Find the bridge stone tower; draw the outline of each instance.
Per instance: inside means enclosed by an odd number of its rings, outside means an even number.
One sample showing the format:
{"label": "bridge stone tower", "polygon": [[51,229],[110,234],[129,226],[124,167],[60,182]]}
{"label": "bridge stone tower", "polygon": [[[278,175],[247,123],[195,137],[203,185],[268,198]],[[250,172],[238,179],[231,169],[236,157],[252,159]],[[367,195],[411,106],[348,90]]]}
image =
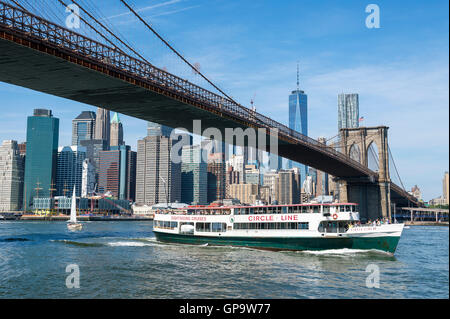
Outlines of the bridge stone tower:
{"label": "bridge stone tower", "polygon": [[368,167],[369,165],[369,149],[374,143],[378,151],[377,157],[378,163],[378,173],[374,180],[369,180],[365,178],[341,180],[339,181],[340,201],[345,201],[356,202],[360,204],[360,208],[361,218],[373,219],[381,217],[391,218],[391,207],[390,188],[391,182],[389,170],[388,127],[384,126],[376,127],[344,128],[340,130],[340,144],[342,152],[353,159]]}

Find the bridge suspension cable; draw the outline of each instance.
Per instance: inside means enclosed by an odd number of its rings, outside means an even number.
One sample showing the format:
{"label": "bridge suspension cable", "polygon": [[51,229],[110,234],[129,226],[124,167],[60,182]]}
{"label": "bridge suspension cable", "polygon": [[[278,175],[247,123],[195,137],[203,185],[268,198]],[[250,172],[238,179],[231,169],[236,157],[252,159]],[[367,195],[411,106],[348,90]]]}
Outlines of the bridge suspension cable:
{"label": "bridge suspension cable", "polygon": [[97,20],[102,22],[115,34],[129,46],[135,50],[136,50],[136,46],[129,41],[112,23],[110,23],[108,18],[103,15],[101,11],[95,4],[93,0],[78,0],[80,3],[80,1],[84,3],[84,6],[88,9],[86,10],[91,12],[93,16],[97,16]]}
{"label": "bridge suspension cable", "polygon": [[[137,56],[149,64],[152,64],[140,54],[133,48],[128,44],[126,43],[112,32],[111,30],[98,20],[90,13],[81,6],[77,1],[74,0],[70,0],[75,4],[86,14],[100,26],[123,45],[127,48]],[[62,3],[64,3],[60,0],[57,0]]]}
{"label": "bridge suspension cable", "polygon": [[[122,49],[117,46],[114,42],[107,38],[104,34],[99,31],[87,21],[83,18],[77,13],[73,11],[71,12],[76,15],[77,15],[80,20],[82,21],[99,35],[105,40],[109,43],[116,49],[123,53],[125,53]],[[57,0],[60,4],[67,8],[67,6],[65,2],[61,0]],[[92,16],[86,12],[90,17]],[[82,8],[81,6],[80,9]]]}
{"label": "bridge suspension cable", "polygon": [[120,0],[129,10],[132,13],[152,32],[174,53],[184,62],[196,73],[199,75],[213,87],[230,101],[234,103],[241,108],[245,108],[243,106],[236,102],[233,98],[228,95],[211,81],[197,68],[193,65],[186,59],[175,49],[153,28],[124,0]]}
{"label": "bridge suspension cable", "polygon": [[398,172],[393,156],[391,151],[389,145],[388,146],[389,159],[392,159],[392,161],[394,168],[396,174],[398,178],[403,189],[403,190],[407,191],[406,190],[402,181]]}

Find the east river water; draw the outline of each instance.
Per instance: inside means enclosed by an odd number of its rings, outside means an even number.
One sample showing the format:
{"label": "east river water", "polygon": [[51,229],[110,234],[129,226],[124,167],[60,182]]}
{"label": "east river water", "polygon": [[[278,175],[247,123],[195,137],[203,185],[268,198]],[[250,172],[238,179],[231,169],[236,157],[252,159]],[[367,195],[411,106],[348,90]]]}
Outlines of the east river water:
{"label": "east river water", "polygon": [[[230,247],[196,246],[158,243],[152,231],[152,222],[85,222],[83,231],[76,233],[67,232],[66,222],[41,222],[1,221],[0,226],[0,298],[449,298],[449,227],[412,226],[404,231],[394,256],[374,251],[335,250],[318,252],[276,252]],[[67,288],[66,278],[74,274],[68,265],[75,265],[79,270],[79,288]],[[375,286],[373,281],[367,286],[368,277],[375,274],[374,269],[379,270],[379,285]]]}

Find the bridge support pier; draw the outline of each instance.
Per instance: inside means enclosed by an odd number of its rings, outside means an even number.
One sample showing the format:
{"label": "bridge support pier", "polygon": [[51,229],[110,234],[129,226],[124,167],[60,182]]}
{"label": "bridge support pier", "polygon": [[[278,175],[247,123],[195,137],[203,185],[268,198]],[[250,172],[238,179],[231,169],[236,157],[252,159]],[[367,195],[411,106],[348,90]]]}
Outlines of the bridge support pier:
{"label": "bridge support pier", "polygon": [[379,218],[387,217],[382,206],[386,204],[386,199],[383,199],[383,191],[378,183],[371,183],[363,181],[347,181],[339,180],[339,202],[344,202],[359,203],[359,209],[360,217],[363,221],[372,220]]}
{"label": "bridge support pier", "polygon": [[382,218],[387,218],[391,221],[391,209],[390,186],[390,182],[380,182],[379,184],[380,196],[381,212]]}
{"label": "bridge support pier", "polygon": [[383,126],[377,127],[343,128],[340,132],[340,138],[344,153],[348,156],[367,166],[369,165],[369,158],[368,153],[371,145],[376,145],[378,152],[376,160],[378,167],[378,181],[374,180],[368,181],[347,179],[347,189],[346,193],[348,201],[358,203],[360,207],[360,215],[362,219],[368,219],[387,218],[391,220],[391,204],[390,189],[391,183],[389,171],[388,131],[388,127]]}

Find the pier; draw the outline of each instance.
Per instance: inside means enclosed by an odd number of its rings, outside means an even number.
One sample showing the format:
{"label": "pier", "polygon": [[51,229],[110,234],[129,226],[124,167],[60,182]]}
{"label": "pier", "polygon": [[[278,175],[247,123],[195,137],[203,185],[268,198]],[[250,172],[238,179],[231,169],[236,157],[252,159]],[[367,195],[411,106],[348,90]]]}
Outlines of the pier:
{"label": "pier", "polygon": [[414,225],[449,225],[449,210],[440,208],[424,208],[406,207],[402,207],[400,213],[395,214],[395,218],[399,221],[403,221],[407,224]]}

